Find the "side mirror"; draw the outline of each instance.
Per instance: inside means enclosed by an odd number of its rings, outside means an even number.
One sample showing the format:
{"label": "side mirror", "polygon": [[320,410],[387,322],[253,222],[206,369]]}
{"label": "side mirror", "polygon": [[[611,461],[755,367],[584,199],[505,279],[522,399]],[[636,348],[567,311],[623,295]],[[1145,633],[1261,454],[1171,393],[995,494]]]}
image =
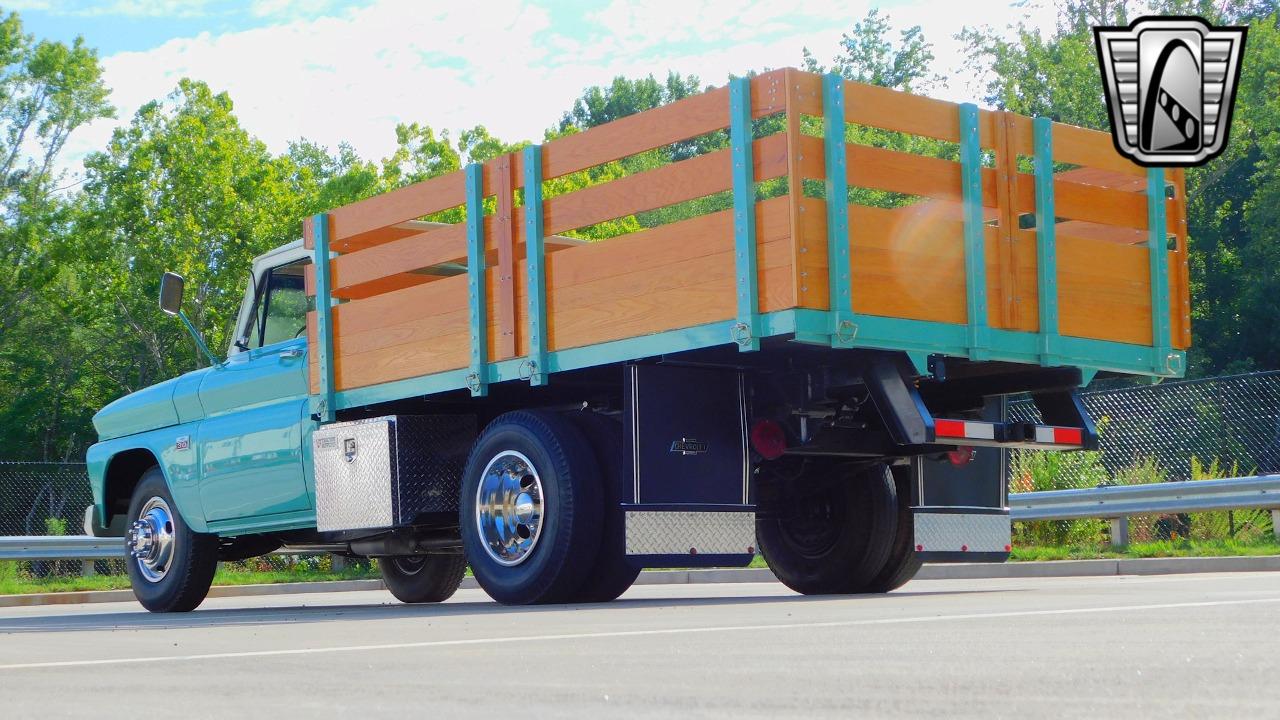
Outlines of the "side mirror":
{"label": "side mirror", "polygon": [[160,288],[159,303],[160,309],[168,315],[175,316],[180,313],[184,293],[185,281],[183,277],[171,272],[165,272],[162,277]]}

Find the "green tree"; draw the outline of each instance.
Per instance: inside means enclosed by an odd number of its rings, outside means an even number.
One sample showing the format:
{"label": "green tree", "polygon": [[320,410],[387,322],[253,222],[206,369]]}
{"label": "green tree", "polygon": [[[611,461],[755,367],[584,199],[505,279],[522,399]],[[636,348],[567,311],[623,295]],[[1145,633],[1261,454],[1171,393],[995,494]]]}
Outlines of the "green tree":
{"label": "green tree", "polygon": [[68,192],[73,186],[56,167],[70,136],[87,122],[112,115],[97,54],[78,38],[70,44],[36,39],[24,32],[20,17],[12,13],[0,20],[0,398],[0,441],[9,449],[8,457],[55,460],[71,456],[77,449],[77,430],[86,420],[75,399],[91,379],[84,376],[67,339],[66,318],[72,298],[66,295],[66,287],[74,281],[61,264],[60,239],[69,234]]}
{"label": "green tree", "polygon": [[302,207],[289,182],[298,175],[288,158],[273,158],[264,145],[239,127],[230,98],[196,81],[184,80],[166,100],[144,104],[128,126],[116,131],[107,149],[86,159],[87,174],[73,233],[82,271],[97,278],[85,296],[86,305],[102,312],[87,325],[93,343],[116,381],[116,394],[142,387],[204,363],[181,325],[161,315],[154,300],[160,273],[169,269],[187,277],[187,310],[212,347],[225,349],[252,257],[299,236]]}
{"label": "green tree", "polygon": [[849,80],[910,92],[926,92],[943,79],[931,72],[934,56],[931,43],[926,42],[921,26],[913,26],[899,32],[897,42],[891,38],[894,30],[890,17],[873,7],[863,19],[855,23],[851,33],[843,34],[840,44],[840,53],[835,56],[832,67],[828,69],[820,65],[807,47],[803,49],[803,66],[805,70],[819,73],[836,72]]}

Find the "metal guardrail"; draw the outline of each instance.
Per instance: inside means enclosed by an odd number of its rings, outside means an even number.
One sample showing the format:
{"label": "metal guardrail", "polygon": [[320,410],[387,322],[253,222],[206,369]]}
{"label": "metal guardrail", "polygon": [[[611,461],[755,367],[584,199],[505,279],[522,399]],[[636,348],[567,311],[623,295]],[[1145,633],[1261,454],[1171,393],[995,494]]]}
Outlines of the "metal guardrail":
{"label": "metal guardrail", "polygon": [[0,538],[0,560],[32,561],[49,560],[82,560],[121,559],[125,557],[124,541],[117,537],[102,538],[87,536],[13,536]]}
{"label": "metal guardrail", "polygon": [[1113,545],[1128,544],[1128,516],[1219,511],[1249,508],[1271,509],[1275,536],[1280,540],[1280,475],[1265,476],[1076,489],[1009,494],[1009,503],[1012,521],[1062,520],[1094,518],[1111,520]]}
{"label": "metal guardrail", "polygon": [[[1276,536],[1280,540],[1280,473],[1266,476],[1049,491],[1009,494],[1011,519],[1015,521],[1045,521],[1090,518],[1106,519],[1112,521],[1112,544],[1128,544],[1127,520],[1128,516],[1217,511],[1248,508],[1271,509]],[[121,559],[125,557],[123,541],[118,537],[64,536],[18,536],[0,538],[0,560],[20,561]]]}

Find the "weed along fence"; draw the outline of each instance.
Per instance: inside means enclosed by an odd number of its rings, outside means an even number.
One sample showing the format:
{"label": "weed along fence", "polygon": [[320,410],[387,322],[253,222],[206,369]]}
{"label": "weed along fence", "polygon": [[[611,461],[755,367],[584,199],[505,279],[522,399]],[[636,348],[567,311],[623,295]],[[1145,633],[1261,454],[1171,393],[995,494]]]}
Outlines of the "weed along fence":
{"label": "weed along fence", "polygon": [[[1232,376],[1085,392],[1080,398],[1099,429],[1099,451],[1062,454],[1013,452],[1010,460],[1010,494],[1152,485],[1223,478],[1261,476],[1280,473],[1280,370]],[[1161,491],[1155,487],[1130,493],[1142,499],[1133,505],[1148,507],[1148,513],[1116,517],[1117,522],[1107,523],[1097,513],[1085,519],[1067,519],[1015,524],[1015,542],[1026,545],[1094,544],[1126,535],[1130,542],[1161,540],[1231,538],[1249,541],[1275,534],[1275,513],[1264,507],[1196,513],[1177,511],[1155,512]],[[1039,419],[1031,402],[1025,401],[1010,404],[1010,418],[1032,423]],[[1114,494],[1104,492],[1093,499],[1099,503]],[[1244,485],[1224,490],[1244,492]],[[1189,486],[1183,496],[1199,492]]]}
{"label": "weed along fence", "polygon": [[929,354],[1179,375],[1189,338],[1185,227],[1167,227],[1166,216],[1185,202],[1182,173],[1142,169],[1116,155],[1105,133],[784,69],[747,79],[681,101],[315,216],[303,225],[306,243],[329,260],[309,270],[311,385],[324,419],[345,408],[447,390],[485,394],[488,384],[519,379],[551,383],[554,372],[729,343],[750,351],[774,335],[835,347],[908,348],[922,370]]}

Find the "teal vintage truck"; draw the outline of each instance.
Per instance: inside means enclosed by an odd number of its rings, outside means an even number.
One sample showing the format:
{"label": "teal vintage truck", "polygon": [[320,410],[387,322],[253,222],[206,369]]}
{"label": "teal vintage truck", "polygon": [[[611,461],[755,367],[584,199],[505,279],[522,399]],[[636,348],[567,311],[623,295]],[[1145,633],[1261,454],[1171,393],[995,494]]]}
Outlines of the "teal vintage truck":
{"label": "teal vintage truck", "polygon": [[[121,537],[134,592],[150,611],[191,611],[206,597],[217,563],[286,549],[376,558],[390,590],[404,602],[441,602],[455,591],[468,564],[484,590],[503,603],[595,602],[620,596],[644,567],[747,565],[758,552],[787,586],[808,594],[887,592],[908,581],[924,561],[1003,561],[1011,548],[1003,461],[1007,448],[1074,450],[1096,446],[1096,432],[1077,399],[1077,389],[1099,373],[1161,378],[1181,375],[1190,336],[1182,173],[1138,167],[1117,154],[1104,133],[782,69],[305,219],[301,239],[257,258],[249,275],[232,343],[210,352],[182,311],[183,278],[167,273],[160,283],[160,307],[186,322],[211,365],[121,398],[94,416],[100,439],[88,452],[94,534]],[[855,124],[934,139],[932,155],[848,142]],[[1041,415],[1036,424],[1004,420],[1004,399],[1028,393]],[[647,171],[593,175],[590,170],[643,153]],[[621,231],[601,240],[600,224],[621,218]]]}

